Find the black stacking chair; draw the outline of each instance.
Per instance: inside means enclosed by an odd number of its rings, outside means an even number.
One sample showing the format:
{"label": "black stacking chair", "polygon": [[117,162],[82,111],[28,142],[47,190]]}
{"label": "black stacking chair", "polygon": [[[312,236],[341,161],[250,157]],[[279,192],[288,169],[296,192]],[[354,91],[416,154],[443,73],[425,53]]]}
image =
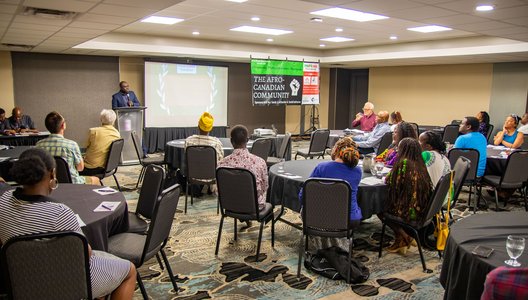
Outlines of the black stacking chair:
{"label": "black stacking chair", "polygon": [[[193,196],[191,189],[193,184],[204,185],[211,185],[216,183],[216,173],[217,161],[216,150],[212,146],[194,145],[193,146],[189,146],[185,149],[186,157],[186,175],[187,181],[184,212],[187,213],[187,204],[188,194],[191,193],[191,206],[193,203]],[[217,214],[219,211],[219,207],[217,204]]]}
{"label": "black stacking chair", "polygon": [[[475,187],[475,192],[478,193],[477,187],[480,182],[481,178],[477,177],[477,173],[480,157],[480,153],[476,149],[470,148],[452,148],[448,153],[448,158],[450,163],[453,170],[459,157],[463,157],[467,158],[470,162],[470,169],[467,174],[463,183],[459,188],[459,193],[463,185],[469,186],[469,192],[468,207],[471,204],[472,188]],[[473,208],[475,212],[479,203],[478,204],[478,200]]]}
{"label": "black stacking chair", "polygon": [[328,129],[319,129],[311,133],[310,145],[308,149],[299,149],[295,155],[295,159],[297,159],[297,156],[301,156],[305,158],[322,157],[323,159],[327,145],[330,132]]}
{"label": "black stacking chair", "polygon": [[63,158],[58,156],[54,156],[55,161],[56,165],[56,177],[59,183],[72,183],[72,179],[71,175],[67,161]]}
{"label": "black stacking chair", "polygon": [[85,236],[75,232],[64,231],[60,232],[28,235],[11,238],[3,246],[1,252],[2,265],[6,281],[9,299],[88,299],[92,299],[88,245]]}
{"label": "black stacking chair", "polygon": [[[453,186],[453,196],[452,200],[451,207],[455,207],[457,201],[463,185],[471,168],[471,161],[467,158],[463,156],[459,156],[457,160],[452,169],[454,171]],[[453,221],[454,219],[452,216],[450,210],[450,216]],[[468,207],[471,204],[468,200]]]}
{"label": "black stacking chair", "polygon": [[489,141],[491,137],[494,127],[494,125],[490,124],[489,124],[487,129],[486,136],[486,140]]}
{"label": "black stacking chair", "polygon": [[132,131],[131,136],[137,156],[139,161],[142,166],[142,169],[138,178],[138,180],[136,184],[136,188],[138,188],[139,184],[144,177],[145,175],[145,170],[148,165],[156,164],[157,165],[162,165],[160,166],[166,165],[165,159],[164,156],[158,157],[149,157],[144,154],[143,151],[139,138],[136,132],[137,131]]}
{"label": "black stacking chair", "polygon": [[260,222],[260,227],[257,244],[257,249],[255,261],[260,261],[260,248],[264,223],[272,221],[271,234],[272,248],[274,245],[274,232],[273,209],[272,205],[267,202],[262,210],[259,210],[256,182],[255,176],[248,169],[236,168],[219,167],[216,172],[218,188],[218,197],[221,208],[221,216],[216,246],[215,255],[218,255],[224,219],[226,217],[232,217],[234,220],[234,240],[237,241],[237,220],[246,221],[254,220]]}
{"label": "black stacking chair", "polygon": [[285,160],[287,156],[287,151],[288,151],[291,139],[291,135],[290,133],[286,133],[283,138],[281,145],[276,157],[268,157],[267,162],[268,167],[280,162],[281,160]]}
{"label": "black stacking chair", "polygon": [[152,219],[156,202],[163,189],[165,178],[165,171],[161,166],[153,165],[148,165],[145,169],[145,177],[142,185],[137,203],[136,210],[134,213],[129,212],[129,228],[127,232],[142,233],[147,232],[148,226],[148,222]]}
{"label": "black stacking chair", "polygon": [[148,299],[147,293],[143,284],[139,270],[144,263],[159,253],[161,254],[171,282],[176,293],[178,292],[178,287],[171,268],[164,250],[168,240],[174,217],[177,208],[180,192],[180,186],[175,184],[162,192],[154,207],[153,217],[148,230],[147,234],[129,233],[122,233],[111,236],[108,242],[108,252],[127,260],[131,261],[137,268],[137,281],[144,299]]}
{"label": "black stacking chair", "polygon": [[389,147],[392,143],[393,139],[392,136],[392,132],[386,132],[381,139],[377,150],[376,155],[379,155],[384,151],[389,148]]}
{"label": "black stacking chair", "polygon": [[454,144],[459,135],[459,125],[446,125],[444,128],[443,137],[443,141],[452,144]]}
{"label": "black stacking chair", "polygon": [[269,138],[260,138],[254,141],[250,152],[255,155],[260,157],[266,161],[271,151],[272,145],[273,140]]}
{"label": "black stacking chair", "polygon": [[[334,238],[346,237],[349,243],[348,262],[351,263],[353,241],[353,229],[359,225],[359,222],[353,224],[350,220],[351,205],[350,200],[351,190],[350,186],[346,181],[337,179],[310,178],[304,183],[303,190],[302,204],[303,234],[300,241],[297,277],[300,278],[301,272],[301,264],[304,251],[308,249],[308,236],[336,237]],[[346,280],[350,284],[350,264]]]}
{"label": "black stacking chair", "polygon": [[[485,175],[482,179],[482,185],[487,185],[493,187],[495,191],[496,210],[499,210],[498,205],[498,188],[513,189],[521,189],[523,195],[524,195],[525,208],[528,212],[528,205],[526,192],[522,190],[526,188],[528,179],[528,151],[524,150],[516,151],[510,154],[507,160],[505,171],[502,176],[494,175]],[[507,200],[505,200],[504,207],[507,204]],[[479,198],[480,200],[480,193]]]}
{"label": "black stacking chair", "polygon": [[107,177],[112,176],[114,179],[119,190],[121,190],[119,183],[115,175],[117,171],[121,156],[122,151],[124,144],[124,139],[117,139],[112,142],[109,149],[107,158],[105,166],[105,170],[104,173],[98,174],[94,176],[98,177],[101,181],[101,185],[103,185],[102,180]]}
{"label": "black stacking chair", "polygon": [[524,134],[523,144],[521,145],[520,149],[524,150],[528,150],[528,134]]}
{"label": "black stacking chair", "polygon": [[433,220],[435,216],[442,208],[445,198],[449,192],[451,172],[441,177],[431,197],[430,206],[422,208],[425,214],[422,218],[422,220],[417,222],[415,221],[407,222],[401,219],[400,217],[392,215],[387,212],[383,213],[384,216],[383,221],[382,230],[379,247],[379,257],[383,256],[382,255],[383,241],[386,225],[390,223],[396,224],[404,228],[404,230],[416,240],[424,272],[431,273],[433,270],[427,269],[421,246],[420,237],[420,232],[424,230]]}

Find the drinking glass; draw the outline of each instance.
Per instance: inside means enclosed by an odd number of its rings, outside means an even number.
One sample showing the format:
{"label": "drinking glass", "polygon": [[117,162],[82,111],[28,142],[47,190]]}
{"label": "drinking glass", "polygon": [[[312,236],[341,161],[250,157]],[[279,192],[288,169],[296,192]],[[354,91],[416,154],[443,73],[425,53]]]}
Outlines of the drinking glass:
{"label": "drinking glass", "polygon": [[278,171],[276,172],[280,173],[283,173],[284,171],[284,162],[285,160],[283,159],[282,158],[278,164]]}
{"label": "drinking glass", "polygon": [[509,235],[506,242],[506,249],[510,259],[505,261],[506,264],[510,266],[517,267],[521,266],[521,264],[516,260],[523,252],[525,245],[525,238],[517,236]]}
{"label": "drinking glass", "polygon": [[381,178],[382,178],[382,173],[384,166],[384,164],[380,162],[377,162],[375,165],[376,173],[376,177]]}

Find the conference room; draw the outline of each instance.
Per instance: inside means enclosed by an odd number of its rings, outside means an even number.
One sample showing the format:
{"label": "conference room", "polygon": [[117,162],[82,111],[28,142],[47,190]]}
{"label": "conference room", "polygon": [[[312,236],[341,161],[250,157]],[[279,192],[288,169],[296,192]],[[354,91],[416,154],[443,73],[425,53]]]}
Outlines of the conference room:
{"label": "conference room", "polygon": [[[512,119],[518,132],[528,122],[523,116],[528,110],[528,2],[519,0],[495,1],[362,0],[358,1],[246,0],[158,0],[148,1],[14,0],[0,2],[0,105],[8,120],[14,107],[33,120],[35,132],[4,131],[0,139],[0,175],[7,181],[4,196],[14,194],[18,185],[10,171],[24,152],[50,138],[61,136],[77,144],[82,156],[88,151],[92,128],[114,127],[123,142],[107,143],[103,161],[91,184],[75,184],[78,165],[57,169],[58,188],[48,196],[69,207],[78,218],[82,234],[92,250],[111,253],[133,263],[140,278],[134,282],[133,298],[169,299],[188,298],[288,298],[297,299],[376,298],[479,299],[484,293],[486,275],[493,270],[511,270],[507,248],[508,236],[526,238],[526,174],[509,176],[514,165],[522,166],[524,147],[502,146],[494,141]],[[354,169],[362,170],[358,186],[350,186],[361,213],[360,224],[339,238],[309,237],[308,253],[304,253],[303,227],[308,222],[301,207],[309,177],[319,164],[332,162],[335,144],[351,138],[362,148],[362,127],[351,124],[358,118],[384,119],[387,111],[387,124],[412,124],[415,135],[396,129],[397,141],[413,138],[413,145],[422,145],[420,135],[427,131],[436,133],[445,147],[457,149],[457,141],[471,125],[471,117],[487,112],[486,165],[483,176],[466,177],[451,208],[450,234],[443,252],[419,239],[390,252],[402,240],[383,215],[393,191],[385,181],[391,165],[380,165],[372,155],[362,154]],[[267,160],[266,215],[229,217],[229,203],[222,203],[223,183],[215,172],[221,161],[215,161],[210,180],[192,183],[188,175],[192,160],[186,139],[204,132],[219,140],[223,158],[241,152],[240,147]],[[336,246],[368,269],[369,277],[332,280],[304,266],[322,250]],[[145,244],[157,234],[161,241],[144,257],[124,252],[129,238]],[[235,145],[231,135],[237,124],[247,127],[249,141]],[[454,173],[453,181],[460,180],[461,168],[447,150],[443,154]],[[395,134],[386,133],[387,145],[371,147],[377,155],[394,146]],[[50,130],[46,118],[54,111],[60,115],[59,128]],[[102,121],[103,109],[116,112],[115,126]],[[518,181],[504,200],[502,180]],[[486,259],[471,253],[478,246],[492,251]],[[469,157],[469,173],[476,171],[479,159]],[[526,252],[517,257],[521,270],[527,267]],[[124,107],[114,107],[113,95]],[[400,113],[400,120],[390,118],[392,112]],[[332,211],[330,203],[318,212]],[[206,154],[200,153],[197,160],[203,163]],[[320,150],[309,148],[319,142]]]}

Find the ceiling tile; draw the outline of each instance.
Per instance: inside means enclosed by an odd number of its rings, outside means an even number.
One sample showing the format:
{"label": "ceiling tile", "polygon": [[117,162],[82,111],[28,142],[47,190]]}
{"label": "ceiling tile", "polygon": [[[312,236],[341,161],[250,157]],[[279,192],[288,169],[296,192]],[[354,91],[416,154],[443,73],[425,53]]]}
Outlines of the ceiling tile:
{"label": "ceiling tile", "polygon": [[0,3],[0,12],[2,12],[4,14],[12,14],[16,12],[18,7],[18,5],[12,5]]}
{"label": "ceiling tile", "polygon": [[447,16],[456,15],[457,13],[453,11],[435,7],[429,6],[420,6],[422,7],[413,8],[402,10],[391,11],[388,15],[389,17],[400,18],[408,20],[413,20],[417,21],[420,20]]}
{"label": "ceiling tile", "polygon": [[155,14],[158,10],[143,8],[130,7],[114,5],[100,4],[93,8],[90,12],[92,13],[111,16],[125,17],[136,18],[140,18],[151,15],[151,14]]}
{"label": "ceiling tile", "polygon": [[88,14],[83,14],[77,17],[75,21],[89,22],[93,22],[109,24],[125,25],[134,22],[139,19],[136,17],[116,16],[112,16],[90,13],[86,13]]}
{"label": "ceiling tile", "polygon": [[185,0],[147,0],[149,1],[141,0],[104,0],[103,3],[106,4],[125,6],[131,7],[135,7],[153,9],[161,10],[177,4]]}
{"label": "ceiling tile", "polygon": [[102,23],[88,22],[78,21],[74,21],[68,25],[68,27],[79,28],[94,29],[98,29],[102,30],[111,31],[118,28],[122,26],[123,25],[112,24]]}
{"label": "ceiling tile", "polygon": [[88,2],[84,1],[74,0],[25,0],[24,2],[24,6],[34,7],[39,8],[59,10],[63,11],[84,12],[88,11],[90,8],[94,7],[95,3]]}
{"label": "ceiling tile", "polygon": [[528,31],[528,17],[518,17],[520,18],[506,19],[502,20],[507,23],[514,24],[518,25],[525,26],[525,30]]}
{"label": "ceiling tile", "polygon": [[71,20],[61,20],[49,19],[33,16],[16,15],[14,21],[15,22],[25,23],[32,24],[40,24],[44,25],[61,26],[61,27],[65,26],[71,22]]}

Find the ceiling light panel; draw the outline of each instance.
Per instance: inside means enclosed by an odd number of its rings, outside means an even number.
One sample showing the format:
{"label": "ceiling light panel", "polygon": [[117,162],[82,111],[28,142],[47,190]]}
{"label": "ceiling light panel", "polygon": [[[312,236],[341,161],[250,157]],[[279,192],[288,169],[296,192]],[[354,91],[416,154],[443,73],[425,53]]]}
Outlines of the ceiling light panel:
{"label": "ceiling light panel", "polygon": [[172,25],[183,21],[183,19],[175,18],[171,17],[151,16],[141,20],[141,22],[146,23],[151,23],[168,25]]}
{"label": "ceiling light panel", "polygon": [[353,41],[355,40],[351,38],[341,37],[327,37],[329,38],[324,38],[320,39],[321,41],[334,42],[342,42]]}
{"label": "ceiling light panel", "polygon": [[293,32],[293,31],[278,29],[260,27],[252,26],[241,26],[233,28],[229,30],[234,31],[253,33],[261,34],[274,35],[274,36],[288,34]]}
{"label": "ceiling light panel", "polygon": [[336,8],[329,8],[311,12],[310,14],[323,16],[336,18],[354,21],[361,22],[371,21],[376,20],[387,19],[388,17],[354,10],[334,7]]}
{"label": "ceiling light panel", "polygon": [[449,31],[453,29],[447,27],[435,25],[426,25],[428,26],[423,26],[407,28],[407,30],[424,33],[430,33],[434,32]]}

